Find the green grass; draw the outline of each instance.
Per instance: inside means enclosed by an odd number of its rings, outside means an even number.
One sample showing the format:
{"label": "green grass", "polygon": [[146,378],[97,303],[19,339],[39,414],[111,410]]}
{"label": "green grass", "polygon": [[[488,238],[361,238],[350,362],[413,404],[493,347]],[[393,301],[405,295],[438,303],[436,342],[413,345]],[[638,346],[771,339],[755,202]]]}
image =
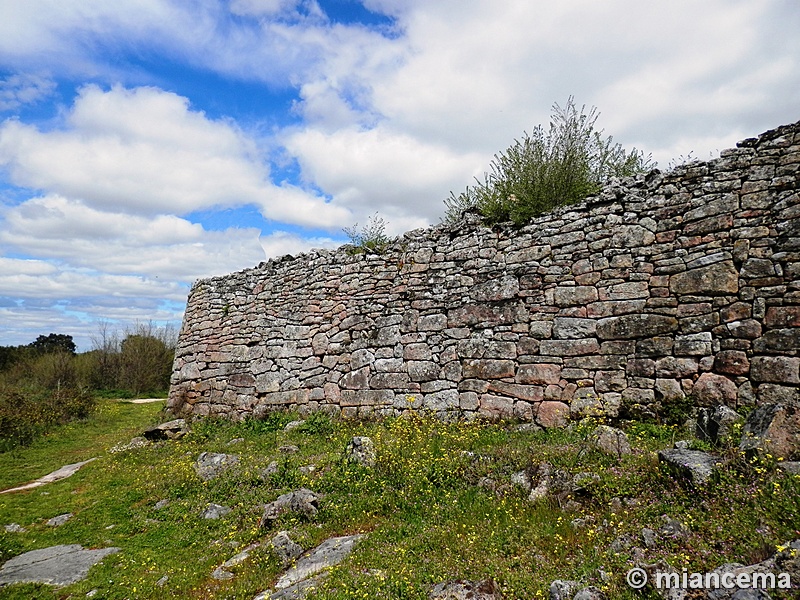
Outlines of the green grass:
{"label": "green grass", "polygon": [[[101,402],[100,410],[86,422],[70,424],[27,447],[0,455],[0,488],[23,484],[65,464],[101,456],[69,479],[26,492],[0,496],[0,525],[15,522],[27,528],[27,533],[0,533],[0,559],[59,543],[78,543],[88,547],[119,546],[122,550],[91,570],[88,580],[57,590],[45,586],[12,586],[0,589],[0,598],[81,598],[91,590],[99,590],[95,598],[203,598],[248,599],[273,585],[281,571],[276,557],[263,548],[233,570],[235,579],[218,583],[209,574],[248,543],[270,539],[279,530],[289,530],[293,539],[308,549],[335,535],[369,534],[310,599],[380,598],[425,599],[430,585],[444,580],[494,578],[507,598],[547,598],[547,588],[553,579],[576,579],[605,589],[610,598],[630,599],[656,597],[631,592],[624,583],[631,552],[614,553],[609,546],[620,535],[639,540],[643,526],[657,529],[660,516],[666,514],[686,524],[688,536],[645,551],[650,562],[663,558],[679,569],[707,571],[727,562],[755,563],[776,545],[800,537],[800,478],[786,476],[769,464],[750,464],[735,456],[718,483],[703,492],[678,484],[661,470],[653,453],[681,436],[676,428],[635,425],[628,430],[636,453],[618,460],[600,454],[587,444],[588,428],[534,433],[497,425],[455,423],[446,425],[424,417],[369,423],[341,422],[317,415],[300,428],[287,432],[282,427],[297,415],[277,414],[264,421],[233,423],[209,420],[196,423],[190,434],[180,440],[110,455],[106,449],[128,440],[159,418],[160,405]],[[574,497],[531,502],[510,480],[514,473],[546,461],[573,474],[590,471],[601,479]],[[324,495],[317,515],[310,520],[286,513],[268,531],[257,528],[264,504],[302,485]],[[202,451],[238,453],[241,466],[205,483],[196,476],[192,465]],[[343,463],[342,452],[352,435],[370,435],[378,452],[374,469]],[[231,507],[233,512],[217,521],[201,520],[200,513],[211,501]],[[63,527],[46,527],[45,520],[67,511],[76,514]],[[260,473],[271,461],[279,462],[278,472],[265,479]],[[288,443],[301,448],[297,454],[282,454],[277,448]],[[495,492],[478,484],[491,477]],[[576,529],[571,521],[583,517],[587,525]],[[153,508],[162,498],[170,501],[164,509]],[[308,464],[316,467],[310,474],[299,469]],[[600,570],[611,574],[604,582]]]}

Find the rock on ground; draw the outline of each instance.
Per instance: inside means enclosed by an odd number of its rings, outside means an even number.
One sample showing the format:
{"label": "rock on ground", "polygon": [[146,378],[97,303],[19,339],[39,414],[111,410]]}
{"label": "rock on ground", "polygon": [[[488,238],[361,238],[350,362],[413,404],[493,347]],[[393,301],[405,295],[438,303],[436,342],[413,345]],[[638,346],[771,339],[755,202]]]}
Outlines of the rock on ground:
{"label": "rock on ground", "polygon": [[308,517],[315,515],[318,509],[318,502],[322,497],[307,488],[300,488],[298,490],[281,495],[275,500],[266,505],[260,523],[260,527],[268,527],[283,513],[289,511],[296,512]]}
{"label": "rock on ground", "polygon": [[143,432],[143,437],[150,441],[155,441],[177,439],[184,436],[188,430],[185,419],[176,419],[161,424],[150,427]]}
{"label": "rock on ground", "polygon": [[199,477],[205,481],[211,480],[217,477],[225,470],[239,463],[239,459],[238,455],[234,455],[217,453],[203,452],[199,456],[194,466],[196,472]]}
{"label": "rock on ground", "polygon": [[755,409],[748,417],[743,429],[740,449],[750,454],[757,453],[770,453],[773,457],[791,461],[800,459],[800,407],[790,404],[765,404]]}
{"label": "rock on ground", "polygon": [[354,436],[348,444],[345,450],[345,458],[348,462],[369,467],[374,467],[376,459],[376,454],[372,440],[368,437],[364,436]]}
{"label": "rock on ground", "polygon": [[696,485],[704,485],[708,483],[714,473],[716,466],[722,462],[720,458],[705,452],[692,450],[676,449],[664,450],[658,452],[659,461],[667,465],[669,469],[678,475],[686,478]]}
{"label": "rock on ground", "polygon": [[309,553],[298,560],[296,564],[280,577],[275,586],[278,590],[290,587],[299,582],[305,580],[321,571],[339,563],[351,553],[356,543],[364,536],[358,534],[354,535],[330,538]]}
{"label": "rock on ground", "polygon": [[9,560],[0,568],[0,586],[13,583],[41,583],[59,586],[69,585],[85,578],[88,574],[90,568],[101,561],[106,556],[117,552],[121,549],[114,547],[90,550],[76,544],[55,546],[27,552]]}
{"label": "rock on ground", "polygon": [[502,600],[502,595],[499,587],[491,580],[474,581],[458,580],[458,581],[438,583],[431,590],[428,597],[431,600]]}
{"label": "rock on ground", "polygon": [[592,433],[590,437],[593,446],[602,452],[609,455],[619,457],[623,455],[631,454],[632,450],[627,435],[622,430],[605,425],[599,425]]}

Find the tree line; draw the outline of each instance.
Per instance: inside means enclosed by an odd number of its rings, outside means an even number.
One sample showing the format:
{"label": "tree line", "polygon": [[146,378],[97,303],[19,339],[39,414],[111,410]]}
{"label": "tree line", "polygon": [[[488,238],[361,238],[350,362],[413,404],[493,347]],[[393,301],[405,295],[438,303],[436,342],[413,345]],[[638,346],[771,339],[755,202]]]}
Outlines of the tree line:
{"label": "tree line", "polygon": [[104,322],[92,338],[92,350],[79,353],[71,335],[55,333],[40,335],[28,345],[0,346],[0,452],[28,442],[57,424],[87,417],[93,410],[98,398],[129,398],[165,395],[168,389],[177,338],[176,331],[170,327],[159,327],[151,323],[139,323],[120,332]]}

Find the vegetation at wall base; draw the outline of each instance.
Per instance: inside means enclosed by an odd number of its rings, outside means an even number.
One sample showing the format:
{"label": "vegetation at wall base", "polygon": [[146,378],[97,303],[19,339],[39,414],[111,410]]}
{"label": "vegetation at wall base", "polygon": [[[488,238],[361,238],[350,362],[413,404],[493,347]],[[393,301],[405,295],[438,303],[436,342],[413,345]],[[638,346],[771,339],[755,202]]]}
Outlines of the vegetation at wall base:
{"label": "vegetation at wall base", "polygon": [[[653,453],[686,435],[676,427],[631,423],[626,428],[635,452],[619,459],[599,453],[587,440],[597,421],[585,421],[567,430],[518,431],[513,424],[443,423],[422,414],[376,422],[341,421],[320,414],[287,432],[283,427],[299,415],[276,412],[263,421],[233,422],[209,419],[195,422],[185,438],[116,453],[106,451],[162,417],[154,406],[101,401],[96,415],[0,457],[2,488],[27,482],[54,469],[57,455],[69,462],[99,456],[71,478],[28,492],[0,496],[0,524],[19,523],[26,533],[9,533],[0,528],[0,561],[29,550],[74,542],[93,548],[117,546],[122,550],[91,570],[88,579],[58,590],[45,586],[15,585],[0,589],[0,598],[52,599],[79,598],[94,590],[104,599],[189,598],[252,599],[256,593],[271,588],[283,568],[267,545],[254,550],[249,559],[229,569],[234,579],[219,582],[211,577],[212,571],[252,542],[265,542],[282,529],[307,550],[332,536],[367,533],[350,557],[334,569],[309,599],[399,598],[424,600],[433,584],[454,579],[494,579],[507,599],[548,598],[548,585],[555,579],[573,579],[602,588],[611,599],[657,598],[653,592],[634,592],[625,585],[624,575],[632,563],[632,548],[613,545],[622,538],[643,549],[649,562],[662,558],[679,569],[704,572],[733,561],[752,565],[784,542],[800,537],[800,478],[777,470],[773,461],[749,462],[730,448],[721,450],[732,460],[714,484],[700,490],[680,483],[661,469]],[[544,461],[571,474],[594,473],[583,488],[571,494],[532,502],[514,482],[515,473],[532,470]],[[257,526],[264,504],[302,485],[324,495],[317,514],[308,518],[286,512],[269,529]],[[205,483],[195,474],[193,463],[203,451],[237,454],[240,465]],[[344,461],[342,451],[354,435],[370,436],[377,451],[373,469]],[[682,523],[685,535],[662,538],[657,547],[643,548],[642,528],[658,529],[663,514]],[[212,502],[233,509],[219,520],[202,519],[201,512]],[[61,527],[46,526],[46,519],[69,511],[75,515]],[[297,446],[296,453],[281,452],[280,447]],[[265,475],[264,470],[274,460],[279,466]]]}
{"label": "vegetation at wall base", "polygon": [[522,227],[534,217],[560,206],[576,203],[597,192],[610,177],[625,177],[647,172],[656,166],[649,157],[635,149],[628,151],[595,128],[598,113],[596,108],[577,107],[571,96],[563,107],[554,104],[548,131],[539,124],[530,134],[526,132],[507,149],[495,155],[484,178],[458,195],[452,193],[445,201],[446,211],[442,221],[449,223],[458,223],[465,211],[476,211],[490,224],[511,221]]}

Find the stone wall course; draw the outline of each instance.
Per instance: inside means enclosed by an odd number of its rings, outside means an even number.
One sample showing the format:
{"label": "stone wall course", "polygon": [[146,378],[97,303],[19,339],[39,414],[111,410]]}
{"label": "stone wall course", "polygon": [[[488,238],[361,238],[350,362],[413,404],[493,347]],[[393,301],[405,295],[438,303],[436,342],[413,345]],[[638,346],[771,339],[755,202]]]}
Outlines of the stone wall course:
{"label": "stone wall course", "polygon": [[176,354],[168,407],[174,414],[191,415],[261,416],[273,410],[323,411],[353,417],[396,415],[409,408],[428,410],[443,418],[513,418],[555,428],[591,412],[620,417],[653,416],[661,406],[690,394],[698,405],[762,404],[776,398],[800,399],[800,122],[772,130],[722,152],[719,159],[679,166],[672,170],[610,181],[597,196],[538,217],[525,227],[483,226],[475,214],[466,213],[460,223],[410,231],[393,241],[383,254],[350,254],[343,248],[272,259],[251,269],[196,282],[190,293]]}

